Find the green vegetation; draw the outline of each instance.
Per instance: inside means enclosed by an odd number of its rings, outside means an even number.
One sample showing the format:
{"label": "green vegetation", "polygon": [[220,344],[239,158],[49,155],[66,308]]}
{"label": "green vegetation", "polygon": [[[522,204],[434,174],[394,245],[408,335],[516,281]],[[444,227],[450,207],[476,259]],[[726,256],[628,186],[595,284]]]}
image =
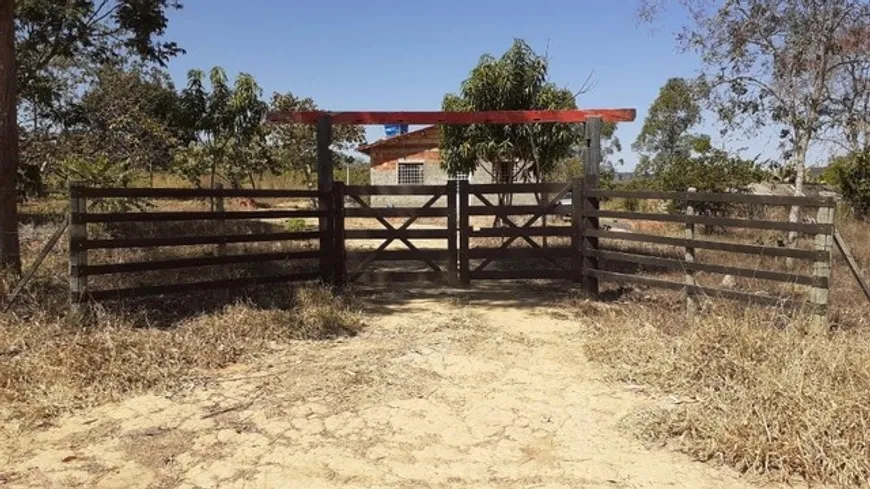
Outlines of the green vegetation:
{"label": "green vegetation", "polygon": [[[692,84],[682,78],[671,78],[661,89],[659,95],[651,106],[640,133],[632,147],[642,155],[636,170],[638,184],[667,191],[685,191],[692,187],[701,192],[746,192],[749,184],[762,180],[763,172],[757,163],[731,155],[725,150],[713,147],[709,136],[690,131],[701,121],[701,109],[698,99],[698,92]],[[699,203],[695,210],[707,214],[724,214],[730,207],[724,203]],[[675,202],[671,210],[682,211],[685,207],[685,203]]]}
{"label": "green vegetation", "polygon": [[825,173],[824,178],[828,182],[837,186],[845,202],[854,215],[865,219],[870,217],[870,149],[861,152],[853,153],[833,159]]}

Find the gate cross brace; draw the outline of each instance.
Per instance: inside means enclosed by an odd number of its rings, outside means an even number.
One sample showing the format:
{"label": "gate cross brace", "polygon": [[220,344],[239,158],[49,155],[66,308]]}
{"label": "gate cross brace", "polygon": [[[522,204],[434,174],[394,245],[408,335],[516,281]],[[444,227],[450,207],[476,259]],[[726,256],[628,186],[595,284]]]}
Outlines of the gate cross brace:
{"label": "gate cross brace", "polygon": [[[383,216],[377,209],[370,206],[358,196],[353,194],[349,194],[354,200],[364,208],[372,211],[375,215],[375,219],[387,229],[394,231],[400,231],[405,230],[420,217],[416,214],[421,210],[431,207],[444,194],[438,190],[421,208],[415,210],[413,214],[397,229],[388,221]],[[363,260],[351,274],[351,279],[354,280],[360,276],[368,267],[391,243],[397,239],[412,251],[420,251],[408,238],[398,238],[388,238],[373,252]],[[431,268],[435,271],[441,272],[441,268],[437,264],[430,260],[422,260]]]}
{"label": "gate cross brace", "polygon": [[[504,215],[503,220],[512,226],[519,229],[525,229],[530,227],[540,218],[558,205],[559,200],[573,187],[569,185],[564,188],[552,199],[547,204],[543,206],[530,218],[521,226],[518,226]],[[494,256],[488,258],[475,268],[474,272],[478,272],[483,270],[492,262],[502,256],[507,249],[519,236],[514,236],[505,241]],[[524,240],[534,243],[535,248],[540,248],[529,236],[523,236]],[[482,195],[474,194],[486,204],[492,206],[492,204],[486,199],[482,198]],[[552,259],[548,259],[557,267],[562,268]]]}

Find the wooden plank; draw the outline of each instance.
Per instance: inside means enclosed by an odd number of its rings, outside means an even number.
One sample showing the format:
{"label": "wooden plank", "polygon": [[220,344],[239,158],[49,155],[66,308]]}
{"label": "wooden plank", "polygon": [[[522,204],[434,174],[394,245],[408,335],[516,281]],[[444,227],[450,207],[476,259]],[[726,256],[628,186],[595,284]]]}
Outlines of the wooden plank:
{"label": "wooden plank", "polygon": [[834,203],[833,199],[826,197],[780,196],[722,193],[695,193],[683,192],[645,191],[607,190],[598,189],[591,192],[592,196],[603,198],[623,198],[669,200],[674,200],[696,202],[718,202],[768,205],[783,206],[799,205],[805,207],[818,207],[829,206]]}
{"label": "wooden plank", "polygon": [[854,277],[862,289],[869,302],[870,300],[870,287],[859,265],[852,254],[849,247],[838,231],[834,231],[834,239],[836,244],[846,259],[849,267]]}
{"label": "wooden plank", "polygon": [[319,279],[319,272],[305,272],[303,273],[286,274],[260,277],[253,277],[197,282],[166,285],[146,286],[117,289],[93,291],[87,294],[92,300],[113,300],[179,293],[238,288],[290,282],[312,281]]}
{"label": "wooden plank", "polygon": [[[697,296],[702,295],[745,302],[752,304],[781,307],[814,309],[809,302],[794,299],[754,294],[740,291],[695,285],[693,293]],[[600,270],[592,270],[588,272],[601,280],[618,283],[625,283],[643,285],[651,287],[675,290],[682,290],[686,289],[686,284],[681,282],[674,282],[635,275],[607,272]]]}
{"label": "wooden plank", "polygon": [[483,228],[469,231],[469,237],[474,238],[492,237],[499,238],[517,238],[543,236],[571,236],[571,229],[568,225],[559,227],[550,227],[546,228],[532,227],[522,227],[512,228],[508,227],[498,228]]}
{"label": "wooden plank", "polygon": [[[591,214],[600,209],[600,200],[594,193],[599,187],[600,164],[602,160],[601,143],[602,121],[598,119],[593,119],[586,123],[585,130],[586,150],[584,156],[584,171],[582,197],[583,233],[581,244],[582,270],[586,271],[598,269],[599,265],[597,258],[590,253],[598,248],[599,244],[598,238],[589,232],[599,230],[599,219]],[[584,273],[581,282],[581,286],[587,297],[598,298],[599,286],[597,277]]]}
{"label": "wooden plank", "polygon": [[[449,250],[410,249],[408,250],[384,250],[378,254],[376,261],[425,261],[429,260],[434,261],[450,259],[450,254]],[[364,260],[374,253],[375,249],[370,251],[350,251],[346,254],[348,262],[356,262]]]}
{"label": "wooden plank", "polygon": [[444,185],[364,185],[360,186],[356,185],[346,186],[347,193],[351,195],[361,196],[382,195],[432,195],[444,191]]}
{"label": "wooden plank", "polygon": [[520,215],[531,215],[543,210],[543,215],[570,215],[571,211],[570,207],[561,205],[557,205],[549,208],[545,206],[535,205],[489,206],[471,206],[469,209],[469,215],[476,216],[497,216]]}
{"label": "wooden plank", "polygon": [[448,231],[445,229],[386,229],[368,230],[350,229],[345,231],[346,239],[443,239],[448,238]]}
{"label": "wooden plank", "polygon": [[[827,285],[832,269],[832,252],[834,244],[833,229],[827,232],[819,232],[814,239],[814,248],[825,256],[813,263],[813,276],[824,279],[825,285],[815,285],[810,292],[810,301],[817,307],[813,317],[813,325],[816,333],[823,333],[829,331],[828,308],[830,291]],[[820,207],[817,211],[817,222],[833,226],[835,207]]]}
{"label": "wooden plank", "polygon": [[[687,286],[686,303],[686,311],[689,319],[694,319],[697,309],[697,305],[694,297],[694,288],[697,284],[695,277],[695,273],[696,269],[691,267],[696,264],[696,251],[694,247],[686,246],[685,249],[684,259],[686,264],[684,280]],[[686,222],[684,231],[686,240],[695,240],[695,225],[690,222]],[[685,215],[689,217],[696,215],[694,207],[691,202],[686,206]],[[688,193],[696,193],[696,188],[692,187],[688,189]]]}
{"label": "wooden plank", "polygon": [[583,183],[582,179],[575,179],[572,184],[572,204],[571,227],[572,232],[571,237],[572,282],[576,284],[582,283],[583,277],[582,273],[583,263],[583,258],[580,251],[582,245],[583,235],[581,228],[583,224],[583,200],[582,191]]}
{"label": "wooden plank", "polygon": [[334,270],[334,284],[338,286],[342,286],[346,285],[347,279],[346,233],[345,222],[346,215],[345,200],[346,195],[344,182],[334,182],[333,193],[334,200],[333,202],[334,238],[335,246],[334,253],[335,257]]}
{"label": "wooden plank", "polygon": [[598,250],[592,254],[601,259],[624,262],[663,268],[670,270],[692,272],[703,272],[744,277],[756,279],[804,285],[825,285],[828,280],[811,276],[781,272],[735,267],[723,265],[701,263],[641,254],[604,250]]}
{"label": "wooden plank", "polygon": [[599,238],[619,240],[684,247],[688,246],[703,249],[708,249],[761,256],[780,257],[788,257],[806,260],[815,260],[819,258],[819,252],[812,250],[805,250],[742,244],[702,240],[688,240],[680,238],[634,233],[597,230],[591,230],[586,233]]}
{"label": "wooden plank", "polygon": [[387,284],[416,282],[433,283],[447,283],[448,275],[446,271],[403,272],[381,271],[369,271],[360,274],[353,277],[352,281],[357,283],[376,284]]}
{"label": "wooden plank", "polygon": [[563,182],[544,182],[542,183],[507,183],[485,184],[470,184],[469,192],[479,194],[514,194],[537,193],[555,193],[561,191],[571,184]]}
{"label": "wooden plank", "polygon": [[320,257],[321,280],[325,283],[332,283],[334,276],[334,262],[336,258],[334,254],[334,217],[331,213],[333,205],[333,196],[329,192],[334,192],[333,185],[333,166],[331,145],[332,141],[332,119],[329,114],[321,113],[316,122],[317,169],[318,179],[318,190],[321,194],[318,200],[318,209],[326,214],[319,218],[319,249],[323,252]]}
{"label": "wooden plank", "polygon": [[210,212],[206,211],[174,212],[136,212],[75,214],[74,217],[77,223],[106,223],[129,222],[149,222],[211,220],[273,219],[290,218],[311,218],[326,215],[322,210],[277,210]]}
{"label": "wooden plank", "polygon": [[73,239],[71,243],[71,249],[76,250],[132,248],[145,248],[167,246],[184,246],[210,244],[221,244],[304,240],[317,239],[322,235],[317,231],[310,232],[296,232],[214,236],[191,236],[156,238],[133,238],[88,240],[82,239]]}
{"label": "wooden plank", "polygon": [[45,245],[41,250],[27,272],[18,282],[9,294],[5,304],[1,312],[7,312],[15,301],[18,296],[27,284],[32,278],[50,252],[56,245],[70,224],[70,218],[68,214],[64,219],[60,226],[52,235]]}
{"label": "wooden plank", "polygon": [[84,276],[91,276],[175,269],[235,264],[256,263],[275,261],[283,261],[320,258],[320,250],[244,254],[209,256],[145,261],[111,264],[88,265],[77,269]]}
{"label": "wooden plank", "polygon": [[466,286],[470,285],[469,239],[469,231],[471,230],[469,216],[469,203],[470,185],[467,180],[461,180],[458,184],[458,228],[459,238],[458,249],[459,271],[459,285]]}
{"label": "wooden plank", "polygon": [[[592,117],[598,117],[608,122],[630,122],[636,119],[636,110],[624,108],[610,109],[497,111],[457,112],[433,111],[395,112],[329,112],[335,124],[365,124],[372,125],[395,124],[427,125],[432,124],[452,124],[459,125],[482,124],[564,123],[581,123]],[[268,114],[267,120],[272,123],[291,123],[314,124],[324,112],[318,111],[301,112],[289,111],[275,111]]]}
{"label": "wooden plank", "polygon": [[88,279],[78,272],[78,268],[88,265],[88,251],[76,246],[77,241],[88,241],[88,225],[75,223],[75,216],[87,213],[87,199],[78,191],[82,189],[77,183],[71,182],[69,186],[69,208],[70,214],[69,237],[69,298],[72,315],[77,316],[82,313],[81,304],[87,291]]}
{"label": "wooden plank", "polygon": [[385,217],[449,217],[449,209],[446,207],[437,207],[419,208],[415,207],[413,208],[349,208],[345,209],[345,216],[352,218],[367,218],[380,216]]}
{"label": "wooden plank", "polygon": [[470,274],[472,279],[487,280],[521,280],[544,279],[569,279],[571,274],[570,271],[555,269],[535,269],[531,270],[488,270],[474,271]]}
{"label": "wooden plank", "polygon": [[189,188],[91,188],[79,187],[74,190],[76,196],[95,198],[199,198],[213,197],[264,198],[316,198],[320,196],[320,192],[309,190],[283,189],[213,189],[203,188],[199,189]]}
{"label": "wooden plank", "polygon": [[458,224],[458,185],[457,180],[449,180],[447,186],[447,204],[448,258],[447,270],[448,272],[448,285],[455,286],[459,285],[458,266],[459,261],[458,252],[458,244],[457,240]]}
{"label": "wooden plank", "polygon": [[791,231],[795,231],[808,234],[825,233],[833,231],[832,225],[820,223],[794,223],[783,221],[777,221],[729,218],[694,215],[632,212],[605,210],[589,211],[589,215],[600,217],[629,220],[637,220],[709,225],[714,226]]}
{"label": "wooden plank", "polygon": [[543,258],[566,258],[572,256],[572,249],[564,247],[551,247],[545,248],[541,247],[535,248],[527,247],[529,248],[509,248],[502,251],[501,248],[470,248],[469,253],[469,259],[483,259],[497,255],[497,259],[520,259]]}

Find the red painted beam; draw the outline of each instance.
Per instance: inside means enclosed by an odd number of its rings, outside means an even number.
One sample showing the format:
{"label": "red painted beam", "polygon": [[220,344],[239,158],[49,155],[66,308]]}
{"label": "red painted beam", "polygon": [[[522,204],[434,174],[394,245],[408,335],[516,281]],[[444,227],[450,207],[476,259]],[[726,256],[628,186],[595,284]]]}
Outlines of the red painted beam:
{"label": "red painted beam", "polygon": [[319,116],[325,113],[331,114],[333,124],[368,124],[372,125],[393,124],[409,124],[418,125],[441,124],[467,125],[474,124],[511,124],[534,123],[581,123],[592,117],[600,117],[606,122],[630,122],[636,120],[636,109],[583,109],[581,110],[521,111],[455,112],[321,112],[293,112],[287,111],[273,112],[268,115],[268,121],[274,123],[292,123],[315,124]]}

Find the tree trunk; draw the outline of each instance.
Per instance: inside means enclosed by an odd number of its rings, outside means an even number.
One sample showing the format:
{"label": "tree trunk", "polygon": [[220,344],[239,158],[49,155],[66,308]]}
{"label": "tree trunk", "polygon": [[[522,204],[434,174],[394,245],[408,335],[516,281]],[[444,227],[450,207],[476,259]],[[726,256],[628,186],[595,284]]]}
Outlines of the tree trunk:
{"label": "tree trunk", "polygon": [[19,159],[17,116],[16,70],[14,39],[13,0],[7,0],[0,5],[0,270],[10,270],[17,274],[21,269],[18,233],[17,200],[17,170]]}
{"label": "tree trunk", "polygon": [[[809,135],[802,134],[798,137],[793,156],[793,166],[796,172],[795,179],[795,185],[794,196],[803,196],[804,178],[806,163],[806,159],[809,143]],[[800,206],[792,206],[789,215],[789,222],[794,223],[798,222],[800,213]],[[794,248],[796,244],[798,233],[791,230],[788,234],[788,248]],[[794,260],[790,258],[787,261],[787,267],[792,268],[794,264]]]}

